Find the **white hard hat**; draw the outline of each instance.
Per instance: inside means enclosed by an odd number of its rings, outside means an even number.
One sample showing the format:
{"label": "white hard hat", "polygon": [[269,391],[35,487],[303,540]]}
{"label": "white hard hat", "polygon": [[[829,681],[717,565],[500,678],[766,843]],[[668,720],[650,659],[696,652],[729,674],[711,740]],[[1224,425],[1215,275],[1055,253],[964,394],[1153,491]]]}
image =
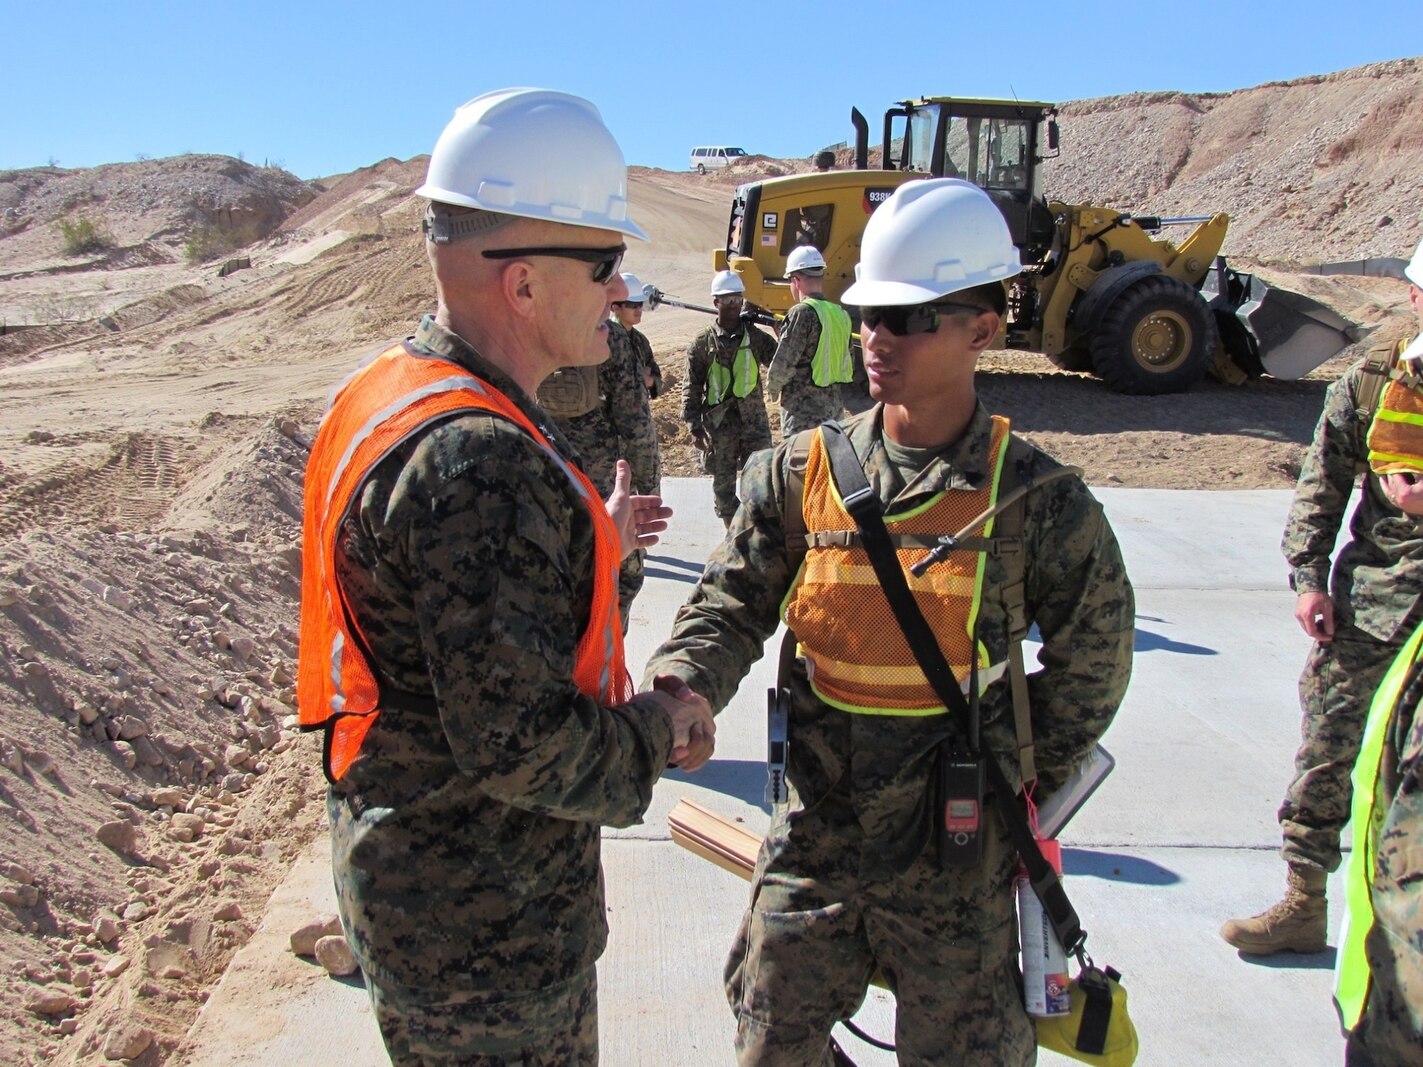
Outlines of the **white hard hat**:
{"label": "white hard hat", "polygon": [[621,151],[594,104],[578,97],[542,89],[516,88],[484,93],[460,107],[437,141],[431,156],[426,181],[415,194],[440,203],[585,227],[613,230],[644,241],[647,235],[628,218],[626,165]]}
{"label": "white hard hat", "polygon": [[712,280],[711,293],[713,297],[732,294],[745,293],[745,287],[738,274],[730,270],[722,270],[717,273]]}
{"label": "white hard hat", "polygon": [[642,303],[646,300],[645,288],[642,282],[633,274],[629,272],[622,272],[620,276],[627,287],[628,294],[622,303]]}
{"label": "white hard hat", "polygon": [[826,267],[826,263],[820,251],[814,245],[801,245],[792,250],[787,259],[786,270],[787,275],[800,271],[816,271],[823,272]]}
{"label": "white hard hat", "polygon": [[1411,260],[1404,269],[1405,277],[1413,284],[1423,289],[1423,241],[1421,241]]}
{"label": "white hard hat", "polygon": [[855,282],[843,293],[842,302],[864,306],[917,304],[1020,274],[1022,267],[1007,224],[993,200],[981,188],[960,178],[914,180],[902,185],[872,214],[865,228]]}

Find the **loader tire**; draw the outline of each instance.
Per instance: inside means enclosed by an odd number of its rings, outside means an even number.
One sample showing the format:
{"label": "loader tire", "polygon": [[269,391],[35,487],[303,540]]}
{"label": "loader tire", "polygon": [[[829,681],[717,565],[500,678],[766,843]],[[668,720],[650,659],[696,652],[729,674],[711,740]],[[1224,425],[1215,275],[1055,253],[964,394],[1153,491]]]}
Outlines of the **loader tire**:
{"label": "loader tire", "polygon": [[1218,343],[1217,327],[1206,303],[1192,287],[1173,277],[1158,274],[1146,277],[1129,287],[1108,307],[1091,339],[1092,370],[1115,392],[1137,395],[1153,395],[1185,391],[1204,376]]}
{"label": "loader tire", "polygon": [[1055,366],[1062,370],[1074,372],[1089,372],[1093,370],[1092,355],[1089,347],[1084,342],[1078,342],[1059,352],[1047,354],[1049,361]]}

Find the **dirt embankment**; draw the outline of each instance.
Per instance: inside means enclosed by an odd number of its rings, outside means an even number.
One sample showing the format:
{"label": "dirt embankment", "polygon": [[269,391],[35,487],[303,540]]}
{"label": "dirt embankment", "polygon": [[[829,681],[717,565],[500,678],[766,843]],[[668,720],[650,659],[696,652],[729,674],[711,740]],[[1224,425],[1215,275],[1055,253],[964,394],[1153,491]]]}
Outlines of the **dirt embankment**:
{"label": "dirt embankment", "polygon": [[[381,342],[402,335],[433,302],[418,229],[423,160],[387,161],[315,184],[220,157],[186,157],[74,171],[47,168],[0,174],[0,371],[0,771],[0,1045],[16,1065],[104,1062],[106,1053],[148,1067],[173,1057],[211,982],[250,932],[290,857],[321,825],[321,785],[313,743],[295,736],[292,719],[300,500],[305,448],[329,388]],[[1419,61],[1409,60],[1216,96],[1154,93],[1064,105],[1063,154],[1046,172],[1052,196],[1165,214],[1231,213],[1233,254],[1275,264],[1408,254],[1423,234]],[[1299,382],[1206,383],[1185,396],[1127,399],[1027,354],[990,353],[979,380],[985,401],[1096,484],[1184,488],[1290,487],[1337,360]],[[632,200],[654,243],[630,251],[627,268],[681,299],[704,303],[712,248],[724,238],[729,188],[753,176],[807,169],[808,162],[758,159],[706,176],[633,168]],[[663,308],[644,323],[672,388],[654,404],[669,475],[698,473],[679,413],[682,356],[707,316]],[[1403,284],[1389,279],[1314,278],[1285,271],[1276,278],[1393,337],[1411,329]],[[263,238],[236,250],[251,266],[226,276],[187,261],[188,241],[222,222],[256,224]],[[84,217],[108,234],[108,248],[67,255],[60,222]]]}

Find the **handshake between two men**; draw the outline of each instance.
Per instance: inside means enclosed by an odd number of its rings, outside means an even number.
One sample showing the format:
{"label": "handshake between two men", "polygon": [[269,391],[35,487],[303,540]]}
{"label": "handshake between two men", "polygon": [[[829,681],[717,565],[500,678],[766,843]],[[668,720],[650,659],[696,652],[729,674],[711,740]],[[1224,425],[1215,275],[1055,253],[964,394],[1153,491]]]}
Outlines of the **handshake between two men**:
{"label": "handshake between two men", "polygon": [[[652,690],[636,694],[630,703],[647,710],[660,709],[671,718],[674,736],[670,764],[686,771],[695,771],[705,764],[714,752],[716,727],[709,702],[674,675],[658,675]],[[620,537],[624,557],[639,549],[645,549],[657,544],[674,511],[656,495],[636,495],[631,493],[631,468],[625,459],[617,462],[614,490],[605,504]]]}

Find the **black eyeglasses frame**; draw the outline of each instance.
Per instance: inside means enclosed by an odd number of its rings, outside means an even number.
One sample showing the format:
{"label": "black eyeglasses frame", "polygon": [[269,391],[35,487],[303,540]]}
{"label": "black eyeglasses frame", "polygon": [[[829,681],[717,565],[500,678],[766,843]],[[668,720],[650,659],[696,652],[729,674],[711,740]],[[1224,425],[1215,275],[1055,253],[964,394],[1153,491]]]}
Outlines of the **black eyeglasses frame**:
{"label": "black eyeglasses frame", "polygon": [[593,281],[598,284],[607,284],[616,273],[627,250],[626,244],[613,247],[597,248],[552,246],[482,250],[482,256],[491,259],[513,259],[531,256],[546,256],[569,259],[594,264]]}
{"label": "black eyeglasses frame", "polygon": [[861,306],[861,322],[871,329],[883,328],[896,336],[909,336],[937,332],[940,313],[958,311],[978,314],[990,310],[981,306],[951,301],[937,301],[920,304],[885,306]]}

